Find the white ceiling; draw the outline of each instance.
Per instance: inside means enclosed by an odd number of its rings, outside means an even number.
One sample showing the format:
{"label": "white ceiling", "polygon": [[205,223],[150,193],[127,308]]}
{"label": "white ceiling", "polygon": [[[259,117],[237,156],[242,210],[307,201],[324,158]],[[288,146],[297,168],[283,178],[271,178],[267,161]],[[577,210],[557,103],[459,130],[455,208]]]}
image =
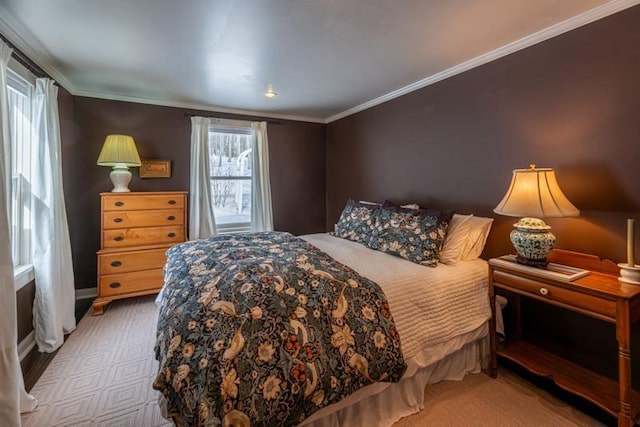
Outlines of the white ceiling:
{"label": "white ceiling", "polygon": [[[639,0],[323,0],[0,0],[0,31],[74,95],[212,110],[237,112],[322,122],[328,122],[468,69],[636,4]],[[270,84],[278,95],[275,99],[266,99],[263,95]]]}

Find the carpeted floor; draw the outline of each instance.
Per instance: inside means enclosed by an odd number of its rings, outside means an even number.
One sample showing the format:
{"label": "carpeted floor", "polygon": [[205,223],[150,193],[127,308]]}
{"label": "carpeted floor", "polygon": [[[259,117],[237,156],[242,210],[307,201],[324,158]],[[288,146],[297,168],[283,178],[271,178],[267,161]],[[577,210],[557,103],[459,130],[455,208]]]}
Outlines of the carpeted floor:
{"label": "carpeted floor", "polygon": [[34,412],[22,415],[23,426],[43,427],[48,426],[169,426],[173,424],[161,417],[157,403],[157,392],[150,387],[158,367],[153,352],[157,314],[157,310],[152,297],[143,297],[117,301],[108,305],[103,316],[93,317],[90,310],[79,323],[31,391],[39,403]]}
{"label": "carpeted floor", "polygon": [[[103,316],[93,317],[90,312],[84,317],[31,391],[40,403],[33,413],[23,415],[23,425],[36,427],[49,426],[134,426],[147,427],[172,425],[161,417],[157,405],[157,392],[150,387],[158,365],[153,356],[157,310],[151,296],[114,302],[108,305]],[[600,426],[598,422],[523,380],[506,370],[502,370],[496,381],[483,374],[469,375],[462,381],[446,381],[428,387],[423,411],[401,420],[393,427],[441,426]]]}

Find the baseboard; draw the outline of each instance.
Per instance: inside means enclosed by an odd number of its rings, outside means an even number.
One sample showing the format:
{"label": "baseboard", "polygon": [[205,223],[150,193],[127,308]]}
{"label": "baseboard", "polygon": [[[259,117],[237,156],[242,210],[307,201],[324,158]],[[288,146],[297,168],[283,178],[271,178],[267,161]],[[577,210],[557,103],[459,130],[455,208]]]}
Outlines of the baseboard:
{"label": "baseboard", "polygon": [[22,362],[23,360],[36,345],[35,338],[35,331],[31,331],[18,345],[17,349],[18,349],[19,360]]}
{"label": "baseboard", "polygon": [[77,302],[77,300],[88,299],[92,299],[96,297],[97,297],[97,287],[94,287],[90,288],[84,288],[76,289],[75,292],[75,298]]}

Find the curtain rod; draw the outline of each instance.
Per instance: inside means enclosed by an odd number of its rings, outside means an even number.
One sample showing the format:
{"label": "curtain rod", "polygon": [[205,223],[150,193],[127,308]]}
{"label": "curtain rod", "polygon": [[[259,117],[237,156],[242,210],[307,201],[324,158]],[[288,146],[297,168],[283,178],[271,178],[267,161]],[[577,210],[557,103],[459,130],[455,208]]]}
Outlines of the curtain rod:
{"label": "curtain rod", "polygon": [[37,77],[46,77],[50,79],[56,81],[39,66],[34,62],[2,34],[0,32],[0,37],[9,47],[13,49],[12,56],[15,60],[25,67],[26,69]]}
{"label": "curtain rod", "polygon": [[[248,119],[242,119],[228,118],[216,116],[207,115],[192,113],[185,113],[184,116],[187,117],[201,117],[217,119],[239,120],[248,121],[252,121],[251,119],[247,120]],[[268,124],[281,125],[284,123],[280,120],[268,119],[264,120],[257,120],[260,121],[266,121],[267,123]],[[228,113],[224,113],[222,114],[226,114]]]}

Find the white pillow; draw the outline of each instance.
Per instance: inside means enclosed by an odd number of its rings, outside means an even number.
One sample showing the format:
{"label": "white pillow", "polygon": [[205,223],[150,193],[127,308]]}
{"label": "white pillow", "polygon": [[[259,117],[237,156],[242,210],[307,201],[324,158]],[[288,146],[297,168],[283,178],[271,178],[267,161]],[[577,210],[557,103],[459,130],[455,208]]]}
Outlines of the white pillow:
{"label": "white pillow", "polygon": [[473,216],[470,221],[470,228],[467,241],[460,259],[465,261],[479,258],[484,248],[493,220],[492,218]]}
{"label": "white pillow", "polygon": [[449,265],[455,265],[460,260],[466,245],[471,226],[471,220],[474,215],[464,215],[454,214],[450,222],[442,249],[440,253],[440,262]]}

